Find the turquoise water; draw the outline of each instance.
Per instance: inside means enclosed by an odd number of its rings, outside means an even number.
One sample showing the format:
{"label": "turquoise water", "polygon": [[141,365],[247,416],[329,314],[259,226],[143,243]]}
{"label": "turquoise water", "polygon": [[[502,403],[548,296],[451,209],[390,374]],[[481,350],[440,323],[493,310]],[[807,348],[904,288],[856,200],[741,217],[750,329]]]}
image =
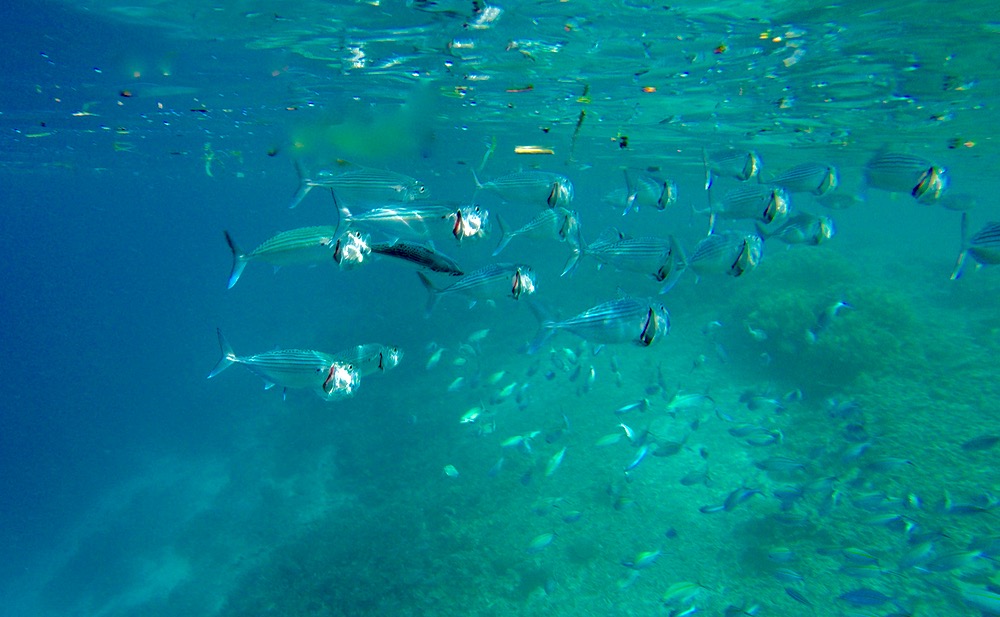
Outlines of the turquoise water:
{"label": "turquoise water", "polygon": [[[960,250],[963,207],[972,233],[996,219],[999,11],[989,2],[954,2],[929,15],[926,3],[769,3],[511,2],[494,7],[396,2],[25,4],[4,7],[0,107],[0,212],[5,264],[1,307],[4,398],[0,429],[0,614],[9,615],[968,615],[1000,613],[997,540],[998,270],[987,266],[948,280]],[[704,157],[730,149],[758,153],[763,183],[801,162],[837,167],[836,203],[798,192],[790,196],[793,211],[831,217],[837,233],[817,246],[766,241],[759,265],[739,277],[685,272],[667,294],[648,272],[620,271],[585,254],[573,276],[561,276],[572,247],[553,238],[516,237],[497,258],[498,215],[516,229],[548,205],[503,197],[475,185],[528,169],[562,174],[572,182],[582,236],[592,244],[610,227],[624,234],[672,238],[689,258],[708,229]],[[300,182],[302,175],[364,167],[414,176],[431,194],[408,205],[482,205],[492,218],[488,236],[456,241],[443,224],[432,244],[468,272],[497,261],[525,263],[536,271],[536,291],[514,300],[503,289],[474,305],[446,294],[425,318],[426,293],[411,264],[370,255],[360,267],[249,264],[237,286],[225,289],[232,262],[223,229],[246,250],[285,229],[337,223],[329,190],[316,187],[294,210],[287,207]],[[337,352],[366,342],[396,345],[405,353],[397,369],[364,376],[354,397],[328,403],[306,390],[262,389],[262,380],[238,365],[206,381],[219,356],[216,327],[242,356],[288,347]],[[591,342],[562,331],[527,355],[540,323],[532,310],[563,320],[618,296],[652,297],[670,310],[671,332],[652,344]],[[864,184],[869,160],[883,150],[917,157],[948,175],[941,199],[920,203],[905,182],[893,192]],[[625,169],[677,183],[678,200],[661,211],[647,202],[624,217]],[[746,183],[720,176],[711,190],[716,199]],[[755,232],[753,221],[720,219],[718,229]],[[827,325],[821,316],[839,301],[847,303]],[[438,287],[460,279],[428,272]],[[378,204],[349,203],[353,215]],[[375,229],[371,242],[395,238]]]}

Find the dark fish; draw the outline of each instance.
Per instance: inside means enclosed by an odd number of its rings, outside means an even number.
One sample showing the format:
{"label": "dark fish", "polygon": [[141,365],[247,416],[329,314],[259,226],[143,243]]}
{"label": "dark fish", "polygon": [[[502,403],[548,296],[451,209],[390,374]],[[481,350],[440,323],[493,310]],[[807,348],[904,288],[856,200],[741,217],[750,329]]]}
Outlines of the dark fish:
{"label": "dark fish", "polygon": [[498,255],[514,237],[521,235],[537,238],[555,238],[562,242],[568,242],[576,247],[580,241],[580,226],[578,213],[561,207],[541,210],[533,219],[520,228],[512,231],[507,229],[505,222],[498,214],[496,218],[501,231],[501,239],[493,253],[494,256]]}
{"label": "dark fish", "polygon": [[671,180],[666,180],[650,174],[627,169],[624,172],[626,183],[626,201],[623,216],[633,210],[638,211],[642,205],[652,207],[662,211],[677,201],[677,187],[675,182]]}
{"label": "dark fish", "polygon": [[867,164],[864,171],[866,186],[893,192],[909,194],[921,203],[933,203],[941,197],[947,185],[946,170],[926,159],[913,155],[889,152],[882,149]]}
{"label": "dark fish", "polygon": [[661,304],[648,299],[640,299],[625,297],[606,302],[593,307],[573,317],[559,321],[547,320],[543,322],[539,334],[529,347],[530,352],[534,352],[557,331],[565,330],[593,343],[607,343],[632,342],[641,346],[649,346],[659,341],[669,332],[670,320],[668,310]]}
{"label": "dark fish", "polygon": [[460,294],[472,298],[470,306],[475,304],[479,300],[490,300],[500,297],[511,297],[516,300],[522,295],[535,293],[535,271],[529,266],[522,264],[501,263],[488,265],[464,276],[455,283],[443,288],[438,288],[421,272],[416,272],[429,294],[425,312],[429,316],[441,295]]}
{"label": "dark fish", "polygon": [[338,205],[352,204],[357,205],[365,205],[395,203],[407,203],[417,199],[429,197],[429,191],[423,183],[409,176],[391,171],[359,167],[342,173],[338,173],[322,170],[311,176],[304,176],[302,170],[297,163],[296,168],[300,178],[300,185],[289,207],[294,209],[313,187],[330,188]]}
{"label": "dark fish", "polygon": [[992,449],[1000,440],[1000,436],[994,435],[982,435],[964,442],[961,446],[963,450],[970,451],[978,451]]}
{"label": "dark fish", "polygon": [[758,220],[756,223],[758,232],[764,240],[775,238],[787,244],[798,244],[817,245],[833,237],[835,231],[832,219],[826,216],[809,214],[804,212],[800,212],[786,220],[776,228],[769,228]]}
{"label": "dark fish", "polygon": [[227,287],[231,288],[236,284],[248,263],[252,261],[262,261],[277,266],[283,265],[315,263],[329,259],[334,250],[337,231],[336,226],[315,226],[284,231],[270,238],[248,253],[244,253],[235,243],[228,231],[224,232],[227,243],[233,254],[233,264]]}
{"label": "dark fish", "polygon": [[972,236],[968,237],[968,226],[967,213],[963,213],[961,227],[962,249],[950,279],[955,280],[962,276],[965,261],[967,256],[972,256],[979,266],[1000,264],[1000,222],[989,222],[978,232]]}
{"label": "dark fish", "polygon": [[373,253],[398,258],[428,269],[432,271],[458,276],[465,274],[454,260],[436,251],[428,246],[400,241],[392,243],[385,243],[371,244],[370,248]]}
{"label": "dark fish", "polygon": [[784,587],[785,590],[788,596],[800,603],[811,607],[812,603],[799,591],[797,589],[790,587]]}
{"label": "dark fish", "polygon": [[877,590],[861,587],[840,595],[837,598],[855,606],[879,606],[888,602],[895,602],[892,598]]}
{"label": "dark fish", "polygon": [[758,175],[761,167],[761,160],[755,152],[745,150],[731,149],[709,153],[703,149],[703,159],[706,177],[705,190],[711,189],[715,178],[720,177],[732,178],[741,181],[746,181]]}
{"label": "dark fish", "polygon": [[822,196],[836,189],[838,185],[838,176],[837,169],[831,165],[813,162],[807,162],[792,167],[779,174],[770,183],[781,187],[790,193],[809,193],[816,196]]}

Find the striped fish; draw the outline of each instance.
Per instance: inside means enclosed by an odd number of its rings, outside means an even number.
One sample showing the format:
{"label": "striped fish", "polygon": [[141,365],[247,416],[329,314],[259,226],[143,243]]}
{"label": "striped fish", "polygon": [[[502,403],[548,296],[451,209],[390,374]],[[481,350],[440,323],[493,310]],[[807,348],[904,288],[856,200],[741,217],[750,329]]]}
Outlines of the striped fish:
{"label": "striped fish", "polygon": [[[573,317],[561,321],[544,320],[540,332],[529,346],[529,353],[533,353],[553,335],[560,330],[568,331],[590,342],[599,344],[629,342],[642,346],[649,346],[657,342],[665,335],[669,333],[670,323],[669,313],[663,304],[646,298],[640,299],[628,297],[622,297],[595,306]],[[534,310],[538,311],[539,307],[532,305]]]}
{"label": "striped fish", "polygon": [[335,361],[342,364],[353,365],[359,375],[363,377],[378,372],[385,372],[394,368],[401,362],[404,353],[398,347],[372,343],[359,345],[337,353],[331,354]]}
{"label": "striped fish", "polygon": [[781,187],[790,193],[809,193],[816,196],[822,196],[836,189],[838,185],[838,172],[834,166],[822,163],[807,162],[792,167],[779,174],[770,183]]}
{"label": "striped fish", "polygon": [[352,365],[339,362],[330,354],[314,350],[280,349],[249,356],[237,356],[222,334],[221,329],[217,331],[222,357],[207,377],[212,378],[234,364],[240,364],[265,381],[265,389],[270,389],[276,385],[284,389],[310,389],[322,398],[329,400],[351,395],[359,385],[360,375]]}
{"label": "striped fish", "polygon": [[566,207],[572,202],[574,195],[574,186],[567,177],[557,173],[533,170],[508,174],[487,182],[481,183],[473,170],[473,174],[476,184],[477,190],[487,190],[495,193],[505,201],[512,202],[525,202],[539,206],[544,205],[550,208],[561,207]]}
{"label": "striped fish", "polygon": [[788,193],[781,187],[763,184],[751,184],[737,187],[727,192],[722,200],[717,201],[713,200],[709,192],[710,211],[709,234],[714,230],[715,223],[718,218],[731,219],[749,219],[761,221],[767,224],[779,224],[787,216],[790,204]]}
{"label": "striped fish", "polygon": [[884,151],[879,151],[865,166],[864,173],[866,186],[893,192],[909,194],[921,203],[933,203],[941,197],[947,186],[947,177],[945,169],[924,158],[907,154]]}
{"label": "striped fish", "polygon": [[832,219],[830,217],[802,212],[789,218],[776,228],[770,229],[759,221],[756,222],[759,235],[765,240],[775,238],[787,244],[800,244],[817,245],[831,238],[835,232]]}
{"label": "striped fish", "polygon": [[349,204],[368,206],[373,204],[408,203],[415,200],[430,197],[429,189],[421,182],[409,176],[391,171],[359,167],[342,173],[323,170],[310,177],[304,176],[301,168],[296,162],[296,169],[299,175],[300,183],[289,207],[294,209],[314,187],[330,188],[338,207]]}
{"label": "striped fish", "polygon": [[678,266],[680,251],[674,238],[641,237],[631,238],[613,230],[611,234],[587,246],[583,241],[570,258],[561,275],[575,271],[581,257],[589,254],[603,264],[619,269],[647,275],[659,282],[667,282],[662,291],[668,290],[672,286],[681,270]]}
{"label": "striped fish", "polygon": [[354,214],[346,207],[339,208],[340,218],[339,225],[379,232],[395,238],[424,239],[430,235],[430,225],[436,224],[452,229],[456,214],[454,209],[444,206],[415,207],[411,206],[382,206]]}
{"label": "striped fish", "polygon": [[624,172],[626,183],[626,201],[623,216],[634,210],[638,211],[643,206],[653,207],[662,211],[677,201],[677,184],[671,180],[666,180],[654,175],[627,169]]}
{"label": "striped fish", "polygon": [[233,263],[228,283],[228,289],[236,284],[248,263],[257,260],[277,266],[295,264],[317,263],[331,258],[336,246],[337,228],[333,226],[316,226],[294,229],[280,233],[265,241],[252,251],[248,253],[243,252],[234,241],[228,231],[224,232],[225,237],[233,256]]}
{"label": "striped fish", "polygon": [[710,234],[699,242],[690,258],[684,260],[685,269],[689,268],[699,275],[722,273],[737,277],[754,269],[762,258],[763,242],[758,235],[732,231]]}
{"label": "striped fish", "polygon": [[511,297],[516,300],[522,295],[535,293],[535,272],[530,266],[522,264],[500,263],[486,266],[464,276],[452,285],[442,288],[436,287],[421,271],[417,274],[428,293],[426,316],[429,316],[442,295],[460,294],[472,298],[470,308],[479,300],[492,300],[499,297]]}
{"label": "striped fish", "polygon": [[706,177],[705,190],[711,189],[714,179],[720,177],[732,178],[741,181],[747,181],[759,174],[761,167],[760,157],[754,151],[734,149],[725,150],[709,153],[703,149],[703,159]]}
{"label": "striped fish", "polygon": [[956,280],[962,276],[965,262],[967,256],[972,256],[979,266],[1000,264],[1000,222],[989,222],[979,231],[970,237],[968,235],[968,214],[963,212],[961,226],[962,248],[951,276],[951,280]]}
{"label": "striped fish", "polygon": [[576,246],[580,241],[580,226],[578,213],[562,207],[556,207],[541,211],[530,221],[520,228],[512,231],[506,227],[506,223],[499,215],[495,216],[501,231],[501,239],[493,253],[494,256],[498,255],[514,237],[522,236],[537,238],[548,238],[553,237],[562,242],[568,242]]}
{"label": "striped fish", "polygon": [[393,257],[404,260],[430,270],[457,276],[465,274],[457,263],[452,259],[436,251],[428,246],[400,241],[390,243],[383,243],[371,244],[370,248],[373,253]]}

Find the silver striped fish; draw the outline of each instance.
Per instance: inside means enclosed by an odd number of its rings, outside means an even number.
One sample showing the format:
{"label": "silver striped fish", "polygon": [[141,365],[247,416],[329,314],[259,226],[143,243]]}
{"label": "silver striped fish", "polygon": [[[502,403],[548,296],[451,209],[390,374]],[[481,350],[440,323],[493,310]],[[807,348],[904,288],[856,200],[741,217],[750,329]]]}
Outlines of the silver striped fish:
{"label": "silver striped fish", "polygon": [[553,237],[562,242],[568,242],[576,246],[581,241],[579,217],[578,213],[561,207],[541,210],[531,221],[518,229],[512,231],[507,229],[505,221],[497,214],[496,218],[501,232],[501,238],[496,249],[492,253],[494,257],[501,252],[513,238],[521,235],[534,238],[548,238]]}
{"label": "silver striped fish", "polygon": [[951,276],[951,280],[956,280],[962,276],[966,257],[971,256],[977,262],[977,266],[1000,264],[1000,222],[989,222],[979,231],[970,237],[968,235],[968,215],[963,212],[961,225],[962,243],[963,247]]}
{"label": "silver striped fish", "polygon": [[492,300],[499,297],[511,297],[516,300],[522,295],[528,295],[535,292],[535,272],[530,266],[522,264],[501,263],[488,265],[464,276],[452,285],[442,288],[436,287],[421,271],[417,274],[428,293],[426,316],[430,315],[442,295],[463,294],[472,299],[470,307],[480,300]]}
{"label": "silver striped fish", "polygon": [[529,170],[508,174],[484,183],[480,182],[473,170],[473,174],[476,184],[477,190],[487,190],[495,193],[507,202],[516,201],[539,205],[545,205],[550,208],[561,207],[566,207],[572,202],[574,195],[574,186],[567,177],[557,173],[534,170]]}
{"label": "silver striped fish", "polygon": [[893,192],[909,194],[921,203],[933,203],[941,197],[947,187],[947,177],[945,169],[922,157],[907,154],[884,151],[879,151],[865,166],[864,173],[866,186]]}
{"label": "silver striped fish", "polygon": [[741,181],[747,181],[758,175],[761,168],[761,161],[758,155],[752,150],[729,149],[710,153],[703,149],[703,159],[706,177],[705,190],[711,189],[714,179],[720,177],[732,178]]}
{"label": "silver striped fish", "polygon": [[611,237],[604,237],[589,245],[583,243],[576,249],[564,268],[562,275],[575,271],[581,258],[588,255],[593,257],[603,264],[619,269],[646,275],[658,282],[668,281],[662,291],[669,289],[681,270],[679,266],[681,253],[674,238],[640,237],[628,237],[612,229]]}
{"label": "silver striped fish", "polygon": [[207,377],[212,378],[234,364],[240,364],[265,381],[265,389],[269,389],[277,385],[284,389],[309,389],[322,398],[329,400],[353,394],[360,382],[360,376],[353,365],[339,362],[330,354],[313,350],[289,349],[280,349],[249,356],[237,356],[222,334],[221,329],[217,331],[222,357]]}
{"label": "silver striped fish", "polygon": [[395,238],[424,239],[430,235],[430,225],[438,224],[451,230],[454,226],[455,210],[446,206],[415,207],[411,206],[384,206],[371,209],[355,214],[346,207],[339,208],[340,216],[339,226],[345,226],[380,232]]}
{"label": "silver striped fish", "polygon": [[798,244],[817,245],[830,239],[835,233],[832,219],[827,216],[817,215],[801,212],[789,218],[777,228],[770,229],[759,221],[757,222],[758,234],[765,240],[775,238],[787,244]]}
{"label": "silver striped fish", "polygon": [[685,259],[685,269],[689,268],[699,275],[722,273],[736,277],[752,270],[757,266],[762,256],[763,243],[759,235],[734,231],[727,231],[709,235],[700,241],[689,259]]}
{"label": "silver striped fish", "polygon": [[464,274],[459,265],[452,259],[436,251],[428,246],[400,241],[390,243],[381,243],[369,245],[373,253],[401,259],[433,271],[459,276]]}
{"label": "silver striped fish", "polygon": [[238,281],[248,263],[252,261],[261,261],[277,266],[295,264],[304,264],[321,262],[330,259],[336,247],[337,228],[333,226],[315,226],[290,230],[280,233],[265,241],[249,253],[243,252],[232,238],[228,231],[224,232],[225,237],[233,256],[233,263],[227,287],[232,288]]}
{"label": "silver striped fish", "polygon": [[300,166],[296,164],[300,179],[300,184],[289,207],[294,209],[314,187],[330,188],[337,206],[348,205],[358,205],[369,206],[373,204],[407,203],[430,196],[429,189],[421,182],[409,176],[391,171],[361,167],[340,173],[322,170],[311,176],[304,176]]}
{"label": "silver striped fish", "polygon": [[822,196],[836,189],[838,185],[838,173],[836,167],[824,163],[806,162],[792,167],[777,175],[770,183],[781,187],[790,193],[807,193],[817,196]]}
{"label": "silver striped fish", "polygon": [[751,184],[736,187],[726,193],[721,201],[713,201],[709,192],[710,210],[710,223],[709,234],[714,230],[715,223],[718,218],[733,219],[752,219],[761,221],[767,224],[781,221],[787,216],[790,203],[788,193],[781,187],[763,184]]}
{"label": "silver striped fish", "polygon": [[677,186],[674,181],[663,179],[652,174],[626,169],[624,173],[626,182],[626,202],[623,216],[633,210],[637,211],[643,206],[653,207],[662,211],[677,201]]}
{"label": "silver striped fish", "polygon": [[394,368],[400,363],[403,357],[403,352],[395,346],[373,343],[358,345],[347,350],[331,354],[335,361],[343,364],[352,365],[362,377],[378,372],[385,372]]}
{"label": "silver striped fish", "polygon": [[[649,346],[657,342],[665,335],[669,333],[670,325],[669,313],[663,304],[647,298],[622,297],[595,306],[573,317],[563,320],[544,320],[540,332],[529,346],[529,353],[533,353],[553,335],[560,330],[566,330],[590,342],[599,344],[631,342],[641,346]],[[540,308],[532,306],[537,313]]]}

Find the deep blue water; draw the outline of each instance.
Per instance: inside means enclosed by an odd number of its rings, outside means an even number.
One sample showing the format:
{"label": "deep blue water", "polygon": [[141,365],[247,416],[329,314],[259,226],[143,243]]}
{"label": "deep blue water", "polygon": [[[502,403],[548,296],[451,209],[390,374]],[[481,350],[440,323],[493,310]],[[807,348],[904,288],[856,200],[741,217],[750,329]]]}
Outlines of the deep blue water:
{"label": "deep blue water", "polygon": [[[533,164],[571,177],[588,240],[612,225],[628,233],[674,234],[689,251],[708,227],[689,207],[704,202],[701,148],[754,147],[773,170],[805,160],[827,160],[840,167],[843,191],[857,191],[864,163],[884,143],[947,165],[955,192],[977,196],[971,227],[996,219],[995,65],[996,16],[973,23],[982,38],[982,57],[961,65],[955,77],[979,83],[968,91],[936,87],[945,66],[914,87],[904,60],[878,47],[872,69],[917,103],[904,105],[880,91],[856,105],[849,128],[810,97],[817,80],[838,80],[828,48],[786,80],[811,122],[776,113],[766,91],[742,113],[731,112],[732,72],[765,73],[754,61],[706,71],[695,89],[658,64],[648,78],[679,98],[650,99],[624,66],[643,66],[626,25],[645,8],[625,4],[579,12],[565,27],[523,31],[532,5],[509,11],[493,29],[453,28],[495,54],[481,64],[471,52],[439,70],[448,16],[433,18],[422,47],[385,73],[345,70],[306,52],[311,35],[318,51],[350,46],[337,35],[358,27],[309,4],[298,16],[250,6],[234,17],[201,6],[120,10],[42,2],[5,6],[0,29],[7,50],[0,59],[0,234],[4,267],[0,304],[3,404],[0,419],[0,615],[670,614],[694,605],[708,614],[760,604],[760,615],[802,614],[765,555],[776,546],[794,546],[805,582],[795,586],[825,615],[848,614],[849,602],[831,599],[864,585],[881,590],[916,615],[976,615],[998,592],[993,545],[954,569],[901,567],[899,562],[924,531],[943,530],[927,560],[993,538],[997,490],[990,448],[961,448],[968,439],[996,434],[997,271],[987,268],[947,280],[960,246],[959,213],[876,190],[848,210],[824,210],[805,195],[794,199],[836,219],[837,235],[823,247],[767,245],[760,267],[745,277],[685,278],[661,300],[671,309],[673,333],[659,346],[612,345],[600,352],[563,332],[536,357],[522,353],[538,324],[523,302],[497,297],[495,308],[444,297],[429,320],[423,316],[426,295],[410,266],[381,260],[352,271],[251,263],[235,289],[224,288],[232,260],[221,233],[228,229],[246,250],[282,229],[333,223],[329,195],[316,188],[295,211],[285,208],[298,182],[293,160],[334,165],[337,156],[419,177],[441,203],[467,203],[475,191],[471,176],[495,136],[499,145],[480,175],[485,181]],[[367,378],[351,400],[329,404],[302,390],[283,397],[239,366],[206,381],[219,353],[214,329],[221,328],[240,356],[282,347],[335,351],[371,341],[398,345],[406,355],[399,369]],[[659,286],[640,274],[597,270],[589,257],[574,278],[558,277],[569,252],[564,244],[518,238],[501,258],[530,261],[539,274],[539,301],[564,318],[621,293],[654,296]],[[622,185],[621,167],[659,167],[677,179],[682,197],[675,208],[621,216],[604,198]],[[718,40],[754,41],[757,26],[732,6],[732,34],[723,20],[683,6],[678,31],[708,33],[691,44],[709,57]],[[637,455],[632,445],[594,446],[622,422],[686,443],[677,457],[652,457],[627,477],[621,470]],[[533,47],[533,66],[499,52],[512,37],[544,41],[570,36],[567,49],[607,49],[606,64],[561,60]],[[831,547],[863,547],[900,575],[856,580],[836,570],[843,559],[816,552]],[[818,347],[801,338],[814,313],[842,297],[855,307]],[[812,492],[792,509],[808,523],[777,525],[780,487],[811,487],[832,476],[837,490]],[[435,244],[470,270],[491,262],[497,230],[485,241]],[[427,15],[395,3],[376,13],[345,3],[346,16],[371,15],[372,26],[424,24]],[[930,66],[948,48],[964,63],[978,45],[915,36],[913,53]],[[729,436],[730,422],[760,424],[783,433],[775,446],[750,447]],[[798,388],[804,397],[780,414],[748,408],[739,397],[747,389],[778,398]],[[708,516],[698,511],[742,486],[763,491],[733,511]],[[540,208],[479,194],[484,204],[520,225]],[[849,51],[879,25],[845,17],[845,31],[827,36]],[[669,414],[667,389],[711,395],[712,404]],[[766,473],[752,463],[777,455],[808,462],[807,472]],[[705,583],[697,600],[663,604],[669,585],[684,580]],[[524,407],[489,399],[511,381],[527,385]],[[658,411],[620,419],[610,411],[647,395]],[[642,551],[662,550],[655,566],[639,573],[620,564]],[[495,424],[462,425],[461,415],[478,404],[493,409]],[[554,145],[552,158],[516,156],[514,145]],[[708,465],[713,482],[688,488],[677,478]],[[857,400],[861,417],[831,415],[831,401]],[[530,454],[499,444],[539,430]],[[411,67],[428,72],[431,96],[406,78]],[[524,547],[545,532],[556,532],[552,546],[531,554]],[[945,496],[980,509],[966,517],[949,511]],[[843,452],[867,440],[873,453],[856,462]],[[425,369],[432,343],[446,348],[439,367]],[[566,461],[547,477],[547,462],[565,445]],[[346,145],[331,127],[346,126],[361,144]],[[913,462],[879,472],[880,456]],[[749,324],[769,332],[765,343],[747,337]],[[869,509],[861,498],[881,491],[885,502]],[[888,511],[901,519],[885,525],[869,519]],[[701,333],[714,319],[723,322],[718,336]],[[313,35],[288,34],[290,18]],[[541,3],[542,25],[559,8]],[[447,392],[457,376],[475,384]],[[495,478],[487,473],[502,455],[505,466]],[[536,93],[503,92],[531,82]],[[565,522],[563,512],[580,510],[581,521]],[[705,58],[681,62],[697,73]],[[468,335],[490,329],[479,346]],[[946,111],[954,121],[927,120]]]}

